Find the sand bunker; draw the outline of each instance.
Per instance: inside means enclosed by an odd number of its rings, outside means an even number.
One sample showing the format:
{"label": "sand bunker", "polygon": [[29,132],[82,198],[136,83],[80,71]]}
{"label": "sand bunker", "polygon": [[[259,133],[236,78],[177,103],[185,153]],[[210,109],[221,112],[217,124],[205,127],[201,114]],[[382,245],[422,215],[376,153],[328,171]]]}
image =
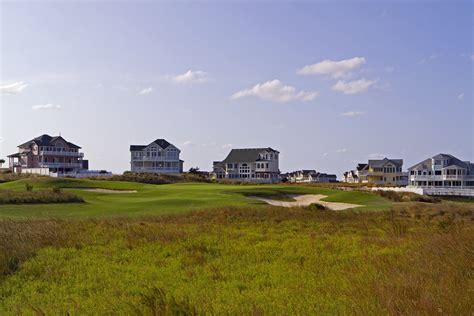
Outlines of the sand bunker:
{"label": "sand bunker", "polygon": [[321,199],[328,197],[324,195],[301,195],[299,196],[294,196],[295,201],[290,202],[261,198],[256,197],[256,199],[263,201],[271,205],[277,206],[288,207],[296,207],[307,206],[313,203],[320,204],[332,210],[342,210],[364,206],[362,205],[346,203],[332,202],[321,201]]}
{"label": "sand bunker", "polygon": [[96,189],[84,189],[84,191],[100,193],[104,193],[119,194],[136,193],[138,192],[135,190],[118,190],[104,189],[98,188]]}

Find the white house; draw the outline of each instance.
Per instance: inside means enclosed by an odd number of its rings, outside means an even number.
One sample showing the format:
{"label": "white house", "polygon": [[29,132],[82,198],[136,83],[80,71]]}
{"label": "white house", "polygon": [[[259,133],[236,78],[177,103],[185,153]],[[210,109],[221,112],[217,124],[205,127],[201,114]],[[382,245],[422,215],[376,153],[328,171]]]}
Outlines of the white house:
{"label": "white house", "polygon": [[463,161],[449,154],[438,154],[419,163],[413,166],[408,169],[409,175],[409,187],[435,188],[474,188],[474,164],[468,161]]}
{"label": "white house", "polygon": [[130,145],[131,161],[131,172],[172,173],[179,173],[183,172],[183,160],[180,160],[180,155],[181,151],[174,145],[163,139],[158,139],[147,145]]}
{"label": "white house", "polygon": [[333,174],[320,173],[314,170],[298,170],[288,174],[288,181],[292,183],[324,183],[337,182],[337,176]]}
{"label": "white house", "polygon": [[225,180],[249,182],[264,183],[270,183],[279,182],[280,178],[279,161],[279,152],[269,147],[267,148],[259,148],[233,149],[223,161],[213,163],[213,177],[217,180]]}

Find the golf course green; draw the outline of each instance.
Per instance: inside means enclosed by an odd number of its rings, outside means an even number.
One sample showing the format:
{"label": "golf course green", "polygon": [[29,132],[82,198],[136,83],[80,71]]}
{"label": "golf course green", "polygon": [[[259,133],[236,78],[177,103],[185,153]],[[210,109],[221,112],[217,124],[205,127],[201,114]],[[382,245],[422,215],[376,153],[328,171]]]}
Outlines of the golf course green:
{"label": "golf course green", "polygon": [[[357,210],[385,210],[391,205],[389,201],[370,193],[354,191],[344,191],[326,188],[306,186],[284,185],[239,185],[196,183],[187,183],[160,185],[155,185],[117,181],[40,178],[29,178],[0,184],[0,190],[24,190],[27,184],[33,186],[33,190],[44,190],[58,188],[75,193],[84,199],[86,203],[48,204],[16,205],[0,205],[0,217],[7,218],[34,218],[43,217],[82,218],[120,216],[143,216],[178,213],[192,210],[239,206],[258,206],[265,203],[252,198],[252,196],[268,197],[278,199],[287,198],[291,195],[306,194],[318,194],[327,195],[325,201],[350,203],[364,205]],[[122,190],[126,193],[118,194],[108,190]],[[95,192],[90,189],[106,189]]]}

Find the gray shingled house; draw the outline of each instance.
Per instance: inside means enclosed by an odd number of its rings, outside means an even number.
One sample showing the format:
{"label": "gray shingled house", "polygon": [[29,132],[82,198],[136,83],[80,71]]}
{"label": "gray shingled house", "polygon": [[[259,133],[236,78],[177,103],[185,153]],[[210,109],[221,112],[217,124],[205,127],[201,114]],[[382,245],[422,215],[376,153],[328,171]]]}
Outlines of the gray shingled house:
{"label": "gray shingled house", "polygon": [[261,183],[272,183],[279,182],[280,178],[279,161],[279,152],[269,147],[265,148],[256,148],[232,149],[226,158],[222,161],[216,161],[213,165],[213,177],[217,180],[224,180],[250,182]]}

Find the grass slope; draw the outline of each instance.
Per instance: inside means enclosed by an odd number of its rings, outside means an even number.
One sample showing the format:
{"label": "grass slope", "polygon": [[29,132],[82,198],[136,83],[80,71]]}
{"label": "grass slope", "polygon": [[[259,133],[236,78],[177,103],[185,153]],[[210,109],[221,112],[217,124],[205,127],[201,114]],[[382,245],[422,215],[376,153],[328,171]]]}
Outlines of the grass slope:
{"label": "grass slope", "polygon": [[339,315],[350,314],[373,315],[431,315],[435,314],[458,315],[472,315],[472,271],[474,234],[472,205],[447,211],[444,205],[411,204],[409,208],[396,212],[319,212],[263,206],[259,208],[228,208],[162,217],[82,220],[58,220],[0,221],[0,257],[7,273],[0,277],[0,315],[51,315],[61,314],[84,315],[186,315],[198,314],[233,315]]}
{"label": "grass slope", "polygon": [[[364,205],[360,210],[381,210],[390,208],[391,202],[373,194],[361,192],[345,192],[327,188],[283,185],[231,185],[196,183],[173,184],[167,185],[154,185],[117,181],[40,178],[31,178],[0,184],[0,189],[24,190],[26,183],[33,185],[35,189],[52,188],[63,188],[80,196],[87,202],[81,204],[55,205],[37,204],[26,207],[22,205],[0,205],[0,217],[14,218],[47,217],[79,218],[113,216],[139,216],[178,213],[191,210],[235,206],[259,206],[264,203],[251,198],[248,196],[263,196],[277,198],[285,198],[293,194],[323,194],[328,196],[327,200],[335,202],[346,202]],[[84,191],[85,188],[100,188],[118,190],[136,190],[137,193],[116,194],[102,193]]]}

